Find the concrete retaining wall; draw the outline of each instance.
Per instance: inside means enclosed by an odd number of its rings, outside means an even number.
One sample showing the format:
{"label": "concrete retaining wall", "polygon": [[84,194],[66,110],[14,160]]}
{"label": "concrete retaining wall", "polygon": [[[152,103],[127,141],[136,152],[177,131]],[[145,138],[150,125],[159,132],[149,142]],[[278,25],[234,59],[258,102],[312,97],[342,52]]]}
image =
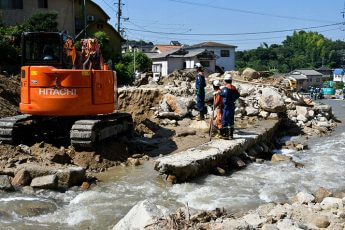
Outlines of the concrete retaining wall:
{"label": "concrete retaining wall", "polygon": [[245,151],[262,142],[270,142],[277,129],[279,124],[279,120],[265,120],[259,122],[254,128],[239,130],[235,131],[234,140],[225,140],[215,139],[196,148],[192,148],[172,155],[162,157],[157,159],[155,165],[155,170],[160,172],[161,174],[172,175],[176,177],[177,182],[183,182],[199,176],[214,170],[217,166],[224,165],[231,157],[242,154]]}

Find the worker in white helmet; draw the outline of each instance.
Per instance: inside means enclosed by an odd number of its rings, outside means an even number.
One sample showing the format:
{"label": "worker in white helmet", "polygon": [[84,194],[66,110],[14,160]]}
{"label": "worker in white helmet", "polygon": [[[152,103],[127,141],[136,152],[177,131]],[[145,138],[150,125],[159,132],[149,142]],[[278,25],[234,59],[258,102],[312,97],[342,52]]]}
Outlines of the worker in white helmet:
{"label": "worker in white helmet", "polygon": [[221,96],[219,94],[221,93],[221,89],[220,88],[221,84],[219,80],[215,80],[213,81],[214,97],[214,108],[216,112],[216,126],[220,132],[221,128],[222,130],[222,125],[221,121],[222,121],[223,108],[223,104]]}
{"label": "worker in white helmet", "polygon": [[224,78],[225,84],[225,86],[221,91],[219,95],[222,97],[223,106],[224,106],[222,117],[222,128],[221,132],[222,136],[226,138],[227,139],[233,139],[234,129],[234,124],[235,106],[235,102],[239,97],[240,95],[238,91],[235,86],[232,85],[232,78],[230,74],[226,74]]}
{"label": "worker in white helmet", "polygon": [[197,97],[196,102],[199,113],[199,117],[198,120],[203,120],[205,119],[205,115],[207,111],[206,107],[205,106],[205,91],[206,83],[205,79],[202,65],[200,63],[196,63],[195,68],[197,72],[196,79],[196,95]]}

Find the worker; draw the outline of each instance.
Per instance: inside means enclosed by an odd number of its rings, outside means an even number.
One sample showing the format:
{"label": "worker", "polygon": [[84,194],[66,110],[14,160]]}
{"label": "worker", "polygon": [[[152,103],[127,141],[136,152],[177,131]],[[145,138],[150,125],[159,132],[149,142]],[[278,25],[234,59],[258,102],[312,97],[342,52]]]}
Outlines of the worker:
{"label": "worker", "polygon": [[223,106],[223,102],[221,96],[219,95],[221,92],[220,85],[220,81],[218,80],[214,80],[213,83],[213,88],[215,92],[214,93],[214,109],[216,112],[216,126],[219,131],[222,129],[222,120]]}
{"label": "worker", "polygon": [[198,111],[199,111],[199,115],[198,120],[204,120],[205,118],[206,109],[205,104],[205,91],[206,83],[205,79],[202,65],[200,63],[196,63],[195,68],[197,72],[196,79],[196,93],[197,97],[196,99]]}
{"label": "worker", "polygon": [[311,85],[309,89],[310,97],[312,99],[313,99],[314,93],[314,89]]}
{"label": "worker", "polygon": [[315,89],[314,96],[314,100],[317,100],[319,97],[320,92],[320,88],[316,87]]}
{"label": "worker", "polygon": [[235,106],[235,102],[239,97],[240,95],[235,86],[232,85],[232,78],[230,74],[226,74],[224,78],[225,84],[226,82],[225,87],[221,90],[220,95],[222,98],[224,109],[223,108],[222,121],[222,128],[221,132],[222,136],[226,139],[233,139],[234,129],[234,124]]}

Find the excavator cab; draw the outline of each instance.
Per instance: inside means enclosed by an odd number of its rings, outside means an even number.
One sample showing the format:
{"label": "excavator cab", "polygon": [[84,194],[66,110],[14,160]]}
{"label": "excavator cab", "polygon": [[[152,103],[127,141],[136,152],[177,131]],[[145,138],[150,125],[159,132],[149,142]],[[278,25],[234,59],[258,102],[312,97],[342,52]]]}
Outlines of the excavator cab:
{"label": "excavator cab", "polygon": [[27,32],[22,34],[22,66],[52,66],[57,68],[68,69],[72,68],[72,62],[71,57],[68,56],[68,50],[66,50],[64,45],[68,40],[72,38],[67,35],[62,33],[52,32]]}

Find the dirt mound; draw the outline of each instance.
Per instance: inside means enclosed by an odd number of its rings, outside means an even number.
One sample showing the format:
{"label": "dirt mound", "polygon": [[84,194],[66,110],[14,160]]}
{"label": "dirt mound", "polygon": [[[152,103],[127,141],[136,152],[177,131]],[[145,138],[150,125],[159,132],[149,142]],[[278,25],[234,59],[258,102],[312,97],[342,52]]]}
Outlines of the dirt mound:
{"label": "dirt mound", "polygon": [[0,117],[12,116],[15,115],[19,114],[20,92],[20,76],[12,76],[14,77],[8,76],[0,75]]}

